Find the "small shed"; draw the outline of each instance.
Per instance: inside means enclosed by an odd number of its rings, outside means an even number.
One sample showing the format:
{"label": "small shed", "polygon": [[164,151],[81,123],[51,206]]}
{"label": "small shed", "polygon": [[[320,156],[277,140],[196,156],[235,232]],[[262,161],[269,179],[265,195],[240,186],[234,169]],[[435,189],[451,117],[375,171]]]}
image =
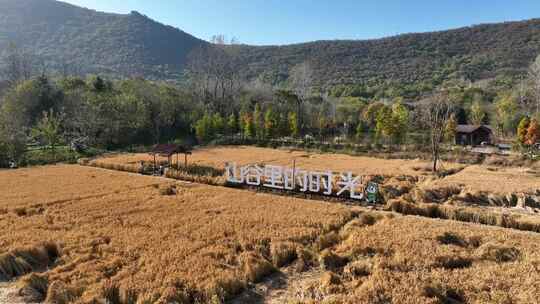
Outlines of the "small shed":
{"label": "small shed", "polygon": [[493,138],[493,130],[489,126],[483,125],[458,125],[456,131],[456,144],[461,145],[468,146],[466,145],[475,146],[481,145],[484,142],[492,144]]}
{"label": "small shed", "polygon": [[163,157],[167,157],[169,166],[173,166],[173,157],[176,156],[176,166],[180,167],[178,155],[180,154],[184,154],[184,166],[187,167],[187,157],[192,154],[191,149],[187,147],[181,145],[169,144],[160,144],[155,146],[149,154],[154,157],[154,168],[158,167],[157,166],[156,157],[159,156]]}

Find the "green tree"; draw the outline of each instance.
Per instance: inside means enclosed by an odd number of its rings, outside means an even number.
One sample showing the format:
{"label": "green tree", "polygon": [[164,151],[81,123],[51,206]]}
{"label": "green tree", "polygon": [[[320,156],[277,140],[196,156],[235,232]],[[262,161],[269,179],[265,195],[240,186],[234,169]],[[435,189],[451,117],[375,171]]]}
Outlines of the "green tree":
{"label": "green tree", "polygon": [[356,128],[355,133],[355,139],[359,142],[363,139],[364,135],[364,128],[362,124],[363,123],[359,123]]}
{"label": "green tree", "polygon": [[527,136],[529,127],[531,121],[529,117],[528,118],[527,116],[522,118],[518,126],[517,133],[518,140],[520,144],[526,144],[527,140]]}
{"label": "green tree", "polygon": [[236,116],[234,113],[231,113],[228,118],[227,121],[227,132],[229,135],[233,135],[237,133],[238,131],[238,124]]}
{"label": "green tree", "polygon": [[385,105],[383,103],[379,102],[373,102],[375,103],[370,103],[364,110],[362,114],[362,116],[363,120],[370,129],[376,128],[376,119],[379,112]]}
{"label": "green tree", "polygon": [[195,125],[195,129],[196,135],[199,141],[203,142],[207,142],[211,140],[214,136],[213,131],[213,124],[212,117],[209,115],[205,113],[203,117],[201,119],[197,121]]}
{"label": "green tree", "polygon": [[392,106],[392,123],[396,125],[393,127],[394,132],[393,136],[395,140],[399,143],[403,142],[407,135],[409,128],[409,112],[407,108],[399,101]]}
{"label": "green tree", "polygon": [[37,124],[31,131],[32,136],[39,141],[47,145],[55,158],[56,147],[61,143],[62,139],[62,122],[64,118],[62,114],[55,114],[54,110],[51,109],[47,112],[43,112],[41,120]]}
{"label": "green tree", "polygon": [[500,94],[495,104],[496,114],[495,118],[497,126],[500,133],[504,135],[511,129],[513,121],[517,112],[518,107],[515,100],[511,95],[512,94]]}
{"label": "green tree", "polygon": [[254,135],[259,139],[263,138],[264,136],[264,122],[263,120],[261,107],[259,103],[257,103],[253,112],[252,121],[255,129],[255,133]]}
{"label": "green tree", "polygon": [[214,115],[212,115],[212,128],[211,126],[212,133],[212,137],[214,137],[219,134],[224,134],[225,128],[225,121],[222,116],[218,113],[214,113]]}
{"label": "green tree", "polygon": [[264,129],[265,135],[267,138],[271,138],[275,137],[277,132],[278,126],[278,120],[274,112],[270,106],[265,113],[264,120]]}
{"label": "green tree", "polygon": [[299,131],[298,120],[296,112],[290,112],[288,115],[288,119],[290,131],[290,136],[294,137],[292,138],[297,138],[299,135]]}
{"label": "green tree", "polygon": [[480,125],[484,124],[484,120],[486,116],[486,114],[482,106],[479,101],[475,101],[472,105],[470,111],[470,123],[474,125]]}
{"label": "green tree", "polygon": [[256,134],[255,135],[256,130],[252,115],[248,113],[246,113],[243,118],[244,124],[244,136],[248,138],[253,138]]}
{"label": "green tree", "polygon": [[375,121],[376,123],[375,129],[377,138],[385,137],[386,138],[392,139],[396,131],[397,126],[395,124],[393,113],[391,108],[387,106],[382,106],[377,113]]}

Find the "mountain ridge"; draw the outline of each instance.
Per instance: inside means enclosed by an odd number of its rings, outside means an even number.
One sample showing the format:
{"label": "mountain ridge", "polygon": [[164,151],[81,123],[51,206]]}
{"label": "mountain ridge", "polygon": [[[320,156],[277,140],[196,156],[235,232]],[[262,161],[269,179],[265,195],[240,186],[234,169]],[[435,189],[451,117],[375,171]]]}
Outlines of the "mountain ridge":
{"label": "mountain ridge", "polygon": [[[513,77],[523,72],[540,52],[540,18],[521,21],[507,21],[500,23],[487,23],[431,32],[407,33],[382,38],[359,40],[322,40],[284,45],[270,45],[260,46],[243,44],[226,47],[235,53],[234,59],[238,73],[244,79],[262,78],[273,83],[286,82],[293,67],[307,61],[313,65],[315,86],[330,86],[344,84],[361,84],[372,86],[388,83],[419,86],[435,86],[452,79],[465,79],[473,82],[502,75]],[[141,76],[156,80],[177,80],[181,78],[189,61],[190,54],[199,47],[213,45],[172,26],[163,24],[135,11],[128,14],[107,13],[52,0],[0,0],[0,62],[9,42],[13,42],[35,54],[53,70],[59,70],[66,65],[83,74],[90,73],[104,74],[113,77],[128,77]]]}

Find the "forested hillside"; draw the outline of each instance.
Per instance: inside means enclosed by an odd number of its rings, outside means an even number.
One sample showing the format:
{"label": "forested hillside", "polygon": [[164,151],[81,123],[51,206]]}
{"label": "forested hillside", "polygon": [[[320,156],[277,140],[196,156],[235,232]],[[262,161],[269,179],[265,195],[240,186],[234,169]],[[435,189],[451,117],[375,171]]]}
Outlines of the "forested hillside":
{"label": "forested hillside", "polygon": [[307,60],[312,61],[318,84],[337,84],[362,82],[366,83],[383,81],[399,83],[415,83],[424,82],[437,84],[449,78],[475,81],[503,74],[512,75],[527,68],[540,51],[540,18],[528,21],[483,25],[439,32],[403,35],[382,39],[363,41],[324,41],[278,47],[245,47],[240,49],[247,75],[253,77],[265,72],[269,77],[285,78],[291,65],[297,64]]}
{"label": "forested hillside", "polygon": [[142,76],[153,79],[170,79],[177,78],[186,61],[186,57],[192,49],[205,42],[175,28],[158,23],[136,12],[126,15],[103,13],[52,0],[0,0],[0,54],[5,54],[10,43],[14,43],[20,48],[35,56],[39,64],[47,68],[72,74],[98,73],[116,76]]}
{"label": "forested hillside", "polygon": [[[323,41],[284,46],[256,46],[236,45],[227,47],[235,54],[235,64],[238,74],[248,79],[262,77],[271,83],[281,83],[287,80],[293,67],[307,61],[313,67],[313,83],[317,85],[354,84],[362,83],[368,86],[378,86],[382,83],[396,85],[422,87],[429,89],[447,80],[457,79],[475,81],[502,75],[511,76],[527,68],[540,51],[540,18],[527,21],[482,25],[446,31],[417,34],[408,34],[382,39],[359,41]],[[126,15],[103,13],[81,8],[53,0],[0,0],[0,53],[5,54],[9,43],[13,42],[38,57],[41,65],[53,70],[79,74],[94,73],[125,77],[142,76],[152,79],[179,79],[192,52],[207,43],[177,29],[158,23],[136,12]]]}

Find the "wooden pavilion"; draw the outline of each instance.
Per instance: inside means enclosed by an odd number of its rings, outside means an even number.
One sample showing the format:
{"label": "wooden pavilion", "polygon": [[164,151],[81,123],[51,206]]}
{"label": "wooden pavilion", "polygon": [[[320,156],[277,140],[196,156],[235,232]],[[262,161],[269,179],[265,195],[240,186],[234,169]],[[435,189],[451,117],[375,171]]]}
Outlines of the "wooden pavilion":
{"label": "wooden pavilion", "polygon": [[188,155],[191,155],[192,153],[190,148],[181,145],[169,144],[157,144],[152,150],[149,154],[153,156],[154,166],[154,172],[157,167],[157,156],[167,157],[168,161],[168,166],[173,168],[173,160],[176,155],[176,167],[178,168],[180,167],[179,158],[179,154],[184,154],[184,166],[187,167],[188,163]]}

